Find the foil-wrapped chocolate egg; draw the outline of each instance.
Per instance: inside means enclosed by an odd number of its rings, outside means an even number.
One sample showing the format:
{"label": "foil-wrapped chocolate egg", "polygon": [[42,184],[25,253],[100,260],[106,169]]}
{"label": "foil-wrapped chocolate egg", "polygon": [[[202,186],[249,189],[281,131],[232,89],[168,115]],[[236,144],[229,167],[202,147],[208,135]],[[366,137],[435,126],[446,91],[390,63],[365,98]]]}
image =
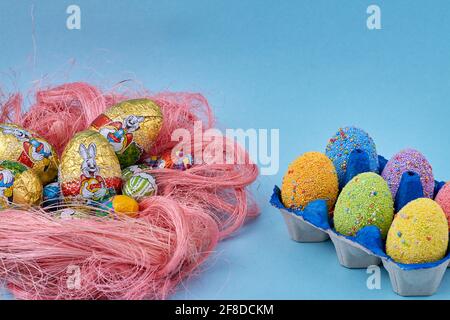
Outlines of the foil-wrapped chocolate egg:
{"label": "foil-wrapped chocolate egg", "polygon": [[181,150],[169,150],[165,152],[160,156],[149,156],[143,159],[144,163],[154,169],[172,169],[184,171],[191,168],[194,164],[194,161],[192,155],[185,152]]}
{"label": "foil-wrapped chocolate egg", "polygon": [[86,130],[75,135],[66,147],[61,157],[60,176],[61,192],[64,197],[77,198],[101,202],[116,194],[120,190],[122,183],[121,172],[119,162],[113,148],[105,138],[97,132],[92,130]]}
{"label": "foil-wrapped chocolate egg", "polygon": [[0,159],[14,161],[21,163],[35,172],[42,182],[43,185],[53,181],[56,177],[58,173],[58,168],[59,162],[58,157],[53,147],[46,141],[34,133],[17,125],[7,123],[9,124],[0,124]]}
{"label": "foil-wrapped chocolate egg", "polygon": [[129,179],[125,183],[122,189],[123,194],[133,198],[138,201],[142,200],[145,197],[156,195],[157,191],[157,186],[155,178],[149,173],[145,172],[141,172],[134,175]]}
{"label": "foil-wrapped chocolate egg", "polygon": [[124,182],[125,182],[133,176],[134,174],[142,172],[148,170],[152,170],[152,168],[144,164],[137,164],[139,165],[134,165],[126,168],[123,170],[122,171],[122,178]]}
{"label": "foil-wrapped chocolate egg", "polygon": [[136,163],[144,152],[149,152],[160,131],[163,121],[163,115],[158,105],[150,99],[134,99],[125,101],[114,106],[107,110],[93,121],[90,128],[97,131],[106,138],[113,148],[116,153],[122,168],[125,168]]}
{"label": "foil-wrapped chocolate egg", "polygon": [[5,160],[0,162],[0,208],[3,209],[8,207],[10,203],[29,206],[38,205],[42,199],[42,184],[36,173],[19,162]]}
{"label": "foil-wrapped chocolate egg", "polygon": [[139,205],[136,200],[128,196],[124,195],[116,195],[107,201],[104,205],[108,208],[112,209],[117,215],[122,216],[127,216],[133,218],[137,217],[139,212]]}
{"label": "foil-wrapped chocolate egg", "polygon": [[61,190],[59,182],[55,182],[49,184],[44,187],[43,192],[43,201],[42,206],[45,207],[57,205],[59,203],[61,195]]}

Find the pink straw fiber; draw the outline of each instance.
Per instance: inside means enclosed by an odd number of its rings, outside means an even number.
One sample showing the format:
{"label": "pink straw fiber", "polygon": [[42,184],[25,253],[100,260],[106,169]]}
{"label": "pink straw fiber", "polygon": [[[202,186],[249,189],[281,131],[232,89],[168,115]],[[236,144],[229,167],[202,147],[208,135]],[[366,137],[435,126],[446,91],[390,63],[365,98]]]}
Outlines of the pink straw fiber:
{"label": "pink straw fiber", "polygon": [[[233,142],[223,138],[219,142],[234,148],[234,160],[246,159],[245,164],[200,163],[185,171],[162,169],[151,171],[158,183],[158,196],[149,197],[140,202],[140,212],[138,218],[102,219],[90,216],[80,219],[66,220],[55,218],[39,208],[26,210],[7,209],[0,212],[0,277],[15,296],[20,299],[163,299],[168,297],[182,280],[199,271],[199,267],[214,249],[218,241],[230,235],[241,227],[248,217],[255,217],[259,211],[247,188],[258,176],[257,166],[249,161],[247,153]],[[85,83],[71,83],[35,92],[36,101],[27,112],[23,111],[21,94],[14,94],[1,103],[0,122],[14,122],[38,133],[49,141],[61,153],[67,143],[75,133],[87,128],[93,119],[110,106],[125,99],[148,96],[159,104],[164,114],[164,124],[151,154],[160,154],[173,148],[177,142],[171,141],[171,134],[175,129],[184,128],[193,133],[194,122],[202,121],[204,131],[214,126],[214,115],[203,95],[188,93],[164,93],[152,95],[147,92],[105,93],[96,87]],[[192,152],[202,151],[204,156],[212,157],[211,151],[198,143],[192,143]],[[74,287],[67,284],[72,280],[73,268],[79,270],[80,282]]]}

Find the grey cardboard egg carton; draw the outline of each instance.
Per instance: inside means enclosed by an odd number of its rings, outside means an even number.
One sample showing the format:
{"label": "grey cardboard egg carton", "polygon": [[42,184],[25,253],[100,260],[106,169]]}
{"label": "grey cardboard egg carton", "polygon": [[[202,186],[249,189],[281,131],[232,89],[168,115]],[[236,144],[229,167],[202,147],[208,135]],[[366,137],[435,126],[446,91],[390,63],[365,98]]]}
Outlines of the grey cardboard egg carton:
{"label": "grey cardboard egg carton", "polygon": [[327,232],[322,230],[318,228],[312,224],[304,220],[303,217],[293,214],[283,209],[279,209],[285,221],[291,239],[297,242],[303,242],[307,243],[314,242],[322,242],[328,240],[329,236]]}
{"label": "grey cardboard egg carton", "polygon": [[343,266],[347,268],[366,268],[372,265],[378,265],[382,262],[389,275],[392,287],[394,292],[401,296],[429,296],[434,294],[439,287],[446,269],[450,266],[448,259],[436,266],[418,269],[403,269],[400,265],[385,257],[378,256],[361,245],[343,236],[336,233],[332,229],[325,230],[321,229],[306,221],[301,217],[284,209],[280,209],[286,224],[290,236],[294,241],[301,242],[324,242],[330,237],[334,245],[339,262]]}
{"label": "grey cardboard egg carton", "polygon": [[397,264],[390,260],[382,258],[384,268],[388,271],[393,291],[399,295],[404,296],[431,296],[436,292],[440,285],[444,274],[450,261],[446,260],[437,266],[429,268],[408,270],[404,270]]}

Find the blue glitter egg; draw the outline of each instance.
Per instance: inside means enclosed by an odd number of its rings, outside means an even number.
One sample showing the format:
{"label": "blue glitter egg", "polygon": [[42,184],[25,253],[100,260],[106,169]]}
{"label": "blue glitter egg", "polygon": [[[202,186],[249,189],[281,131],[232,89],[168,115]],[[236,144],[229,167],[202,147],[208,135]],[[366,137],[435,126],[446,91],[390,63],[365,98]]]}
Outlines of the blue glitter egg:
{"label": "blue glitter egg", "polygon": [[45,186],[43,190],[43,194],[44,206],[48,206],[53,205],[58,203],[61,196],[61,191],[60,186],[58,182],[54,182],[49,184]]}
{"label": "blue glitter egg", "polygon": [[346,174],[349,163],[349,158],[352,152],[356,150],[363,151],[367,156],[368,160],[367,167],[369,171],[378,173],[378,157],[375,144],[370,136],[364,130],[354,127],[345,127],[339,129],[337,133],[330,139],[326,147],[326,155],[334,164],[338,175],[340,188],[344,187],[346,180]]}

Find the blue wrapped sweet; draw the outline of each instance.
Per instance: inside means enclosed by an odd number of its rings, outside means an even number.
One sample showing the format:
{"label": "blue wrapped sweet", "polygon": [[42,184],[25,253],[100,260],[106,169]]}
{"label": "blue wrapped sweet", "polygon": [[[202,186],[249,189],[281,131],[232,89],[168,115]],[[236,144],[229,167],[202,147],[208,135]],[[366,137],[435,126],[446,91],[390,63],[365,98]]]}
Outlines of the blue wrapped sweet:
{"label": "blue wrapped sweet", "polygon": [[60,186],[58,182],[54,182],[49,184],[44,187],[43,192],[43,205],[46,206],[50,206],[54,205],[58,203],[61,197],[61,191]]}
{"label": "blue wrapped sweet", "polygon": [[[375,144],[371,137],[363,130],[355,127],[345,127],[339,129],[337,133],[330,139],[326,147],[326,155],[333,163],[336,169],[338,175],[340,188],[343,188],[348,181],[358,174],[365,172],[378,172],[379,163]],[[352,174],[348,174],[347,170],[356,171]],[[351,156],[353,161],[349,161]]]}

